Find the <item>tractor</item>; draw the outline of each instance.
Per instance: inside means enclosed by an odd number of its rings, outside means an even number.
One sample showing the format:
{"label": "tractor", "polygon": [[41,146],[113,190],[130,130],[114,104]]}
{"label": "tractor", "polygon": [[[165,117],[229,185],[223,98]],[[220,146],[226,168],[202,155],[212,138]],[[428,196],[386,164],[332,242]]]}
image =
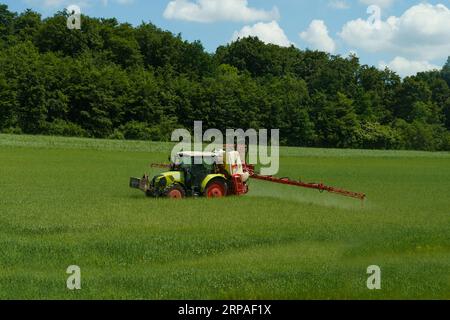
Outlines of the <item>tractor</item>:
{"label": "tractor", "polygon": [[169,165],[153,165],[161,167],[168,167],[169,171],[161,173],[150,180],[148,175],[144,175],[141,179],[135,178],[130,178],[130,188],[141,189],[148,197],[159,197],[174,198],[195,197],[204,196],[210,198],[218,198],[230,195],[242,195],[248,192],[248,183],[250,175],[241,159],[239,152],[235,151],[227,152],[223,151],[215,152],[181,152],[177,154],[175,160]]}
{"label": "tractor", "polygon": [[293,186],[317,190],[321,192],[325,191],[347,197],[355,198],[363,201],[367,197],[364,193],[349,191],[344,189],[328,186],[321,183],[309,183],[297,180],[262,175],[256,172],[254,165],[249,165],[241,159],[240,152],[227,150],[228,151],[202,152],[181,152],[177,154],[176,159],[169,164],[153,164],[152,167],[167,168],[167,172],[161,173],[150,180],[148,175],[144,175],[141,179],[135,178],[130,178],[130,188],[141,189],[148,197],[160,197],[180,199],[186,197],[196,197],[203,196],[209,198],[218,198],[233,195],[241,196],[248,193],[249,178],[268,182]]}

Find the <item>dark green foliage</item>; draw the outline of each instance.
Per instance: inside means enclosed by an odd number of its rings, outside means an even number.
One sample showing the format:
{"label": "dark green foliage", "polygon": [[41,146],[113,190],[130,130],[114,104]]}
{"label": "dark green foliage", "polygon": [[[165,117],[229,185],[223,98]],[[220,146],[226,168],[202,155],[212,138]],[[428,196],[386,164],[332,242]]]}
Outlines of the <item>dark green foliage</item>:
{"label": "dark green foliage", "polygon": [[0,73],[0,128],[8,128],[12,125],[14,121],[15,101],[14,97],[14,93],[10,88],[6,80],[4,75]]}
{"label": "dark green foliage", "polygon": [[3,4],[0,4],[0,39],[2,40],[6,40],[9,36],[13,34],[14,28],[14,21],[17,15],[14,13],[9,11],[7,6]]}
{"label": "dark green foliage", "polygon": [[65,136],[71,137],[72,136],[82,137],[87,136],[87,132],[80,126],[76,124],[68,122],[64,120],[58,119],[55,120],[55,121],[51,123],[47,123],[43,131],[43,133],[50,135]]}
{"label": "dark green foliage", "polygon": [[368,122],[366,123],[362,123],[360,132],[358,132],[358,138],[360,142],[360,147],[367,149],[396,149],[401,147],[403,145],[400,143],[401,137],[400,132],[389,126],[384,125],[374,122]]}
{"label": "dark green foliage", "polygon": [[248,71],[255,77],[271,75],[272,76],[280,76],[286,74],[292,66],[295,60],[297,51],[287,48],[283,48],[273,45],[266,45],[257,38],[253,37],[248,37],[224,47],[218,47],[216,55],[216,60],[221,64],[228,64],[234,66],[240,70],[244,70]]}
{"label": "dark green foliage", "polygon": [[82,30],[69,30],[66,26],[67,12],[59,12],[43,21],[40,15],[30,10],[17,14],[9,11],[5,5],[0,5],[0,131],[4,132],[122,139],[169,140],[173,129],[182,127],[191,129],[195,120],[203,120],[205,128],[280,129],[282,145],[354,148],[450,150],[450,59],[442,70],[421,73],[403,80],[391,70],[381,70],[361,64],[356,56],[344,57],[331,55],[317,51],[303,51],[294,47],[282,48],[275,45],[266,45],[257,38],[246,38],[218,48],[215,54],[206,53],[200,42],[186,42],[179,36],[160,29],[150,23],[143,23],[137,27],[111,19],[102,19],[82,16]]}
{"label": "dark green foliage", "polygon": [[395,125],[401,136],[401,144],[404,148],[409,149],[426,150],[430,151],[437,150],[445,150],[450,151],[448,143],[448,131],[437,125],[429,125],[417,120],[411,123],[407,123],[405,120],[400,119],[396,121]]}
{"label": "dark green foliage", "polygon": [[163,141],[170,141],[172,131],[176,129],[176,123],[173,119],[169,119],[163,118],[160,123],[152,126],[147,123],[132,121],[120,127],[119,130],[115,131],[110,138],[117,139],[142,140]]}
{"label": "dark green foliage", "polygon": [[450,57],[449,55],[448,59],[441,72],[443,80],[444,79],[447,83],[449,87],[450,85]]}
{"label": "dark green foliage", "polygon": [[38,31],[41,27],[42,23],[41,19],[41,15],[28,9],[17,17],[15,20],[14,27],[15,34],[19,42],[20,41],[33,41]]}
{"label": "dark green foliage", "polygon": [[317,129],[320,140],[320,144],[325,147],[332,147],[349,148],[358,146],[358,139],[357,135],[359,130],[360,125],[354,108],[353,101],[341,93],[338,93],[334,101],[329,102],[324,105],[319,112],[316,122]]}

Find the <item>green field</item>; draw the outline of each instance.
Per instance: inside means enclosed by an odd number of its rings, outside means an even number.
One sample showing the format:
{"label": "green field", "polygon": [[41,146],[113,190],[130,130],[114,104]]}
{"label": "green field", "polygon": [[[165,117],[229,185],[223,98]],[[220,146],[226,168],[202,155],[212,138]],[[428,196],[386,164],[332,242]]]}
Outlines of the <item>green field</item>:
{"label": "green field", "polygon": [[[169,144],[0,135],[0,298],[89,299],[268,299],[450,299],[450,153],[337,150],[282,148],[280,175],[314,181],[367,193],[368,198],[363,206],[356,200],[310,190],[252,180],[249,196],[216,200],[196,199],[173,201],[149,199],[139,192],[128,188],[129,176],[141,175],[145,170],[155,175],[159,170],[149,169],[149,162],[165,162],[171,148]],[[83,288],[75,293],[66,289],[66,268],[73,264],[81,266]],[[382,291],[369,291],[366,286],[368,265],[379,265],[382,270]]]}

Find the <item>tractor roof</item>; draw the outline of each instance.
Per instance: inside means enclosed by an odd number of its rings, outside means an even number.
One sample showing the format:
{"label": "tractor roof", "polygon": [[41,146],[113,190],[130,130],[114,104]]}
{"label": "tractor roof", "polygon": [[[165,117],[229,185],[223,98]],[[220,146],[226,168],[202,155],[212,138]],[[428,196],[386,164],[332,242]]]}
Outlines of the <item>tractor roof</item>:
{"label": "tractor roof", "polygon": [[181,157],[216,157],[220,155],[218,153],[208,152],[199,152],[185,151],[187,152],[182,152],[178,153],[178,156]]}

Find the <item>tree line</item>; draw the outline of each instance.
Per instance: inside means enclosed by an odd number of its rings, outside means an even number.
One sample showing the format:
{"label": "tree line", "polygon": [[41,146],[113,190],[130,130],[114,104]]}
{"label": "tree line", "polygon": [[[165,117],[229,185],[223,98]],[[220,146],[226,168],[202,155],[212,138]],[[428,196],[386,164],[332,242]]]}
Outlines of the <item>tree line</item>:
{"label": "tree line", "polygon": [[450,58],[441,70],[426,72],[402,79],[395,72],[361,64],[357,56],[343,57],[322,52],[265,44],[256,38],[247,38],[219,47],[214,54],[206,52],[201,43],[184,41],[181,36],[162,30],[149,22],[135,26],[112,19],[105,19],[82,16],[82,30],[69,30],[66,26],[67,12],[59,12],[45,20],[36,12],[27,10],[19,14],[9,11],[7,5],[0,5],[0,132],[122,139],[136,139],[162,141],[169,140],[171,132],[178,128],[192,129],[195,120],[203,120],[204,128],[280,129],[281,144],[291,146],[387,149],[450,150]]}

